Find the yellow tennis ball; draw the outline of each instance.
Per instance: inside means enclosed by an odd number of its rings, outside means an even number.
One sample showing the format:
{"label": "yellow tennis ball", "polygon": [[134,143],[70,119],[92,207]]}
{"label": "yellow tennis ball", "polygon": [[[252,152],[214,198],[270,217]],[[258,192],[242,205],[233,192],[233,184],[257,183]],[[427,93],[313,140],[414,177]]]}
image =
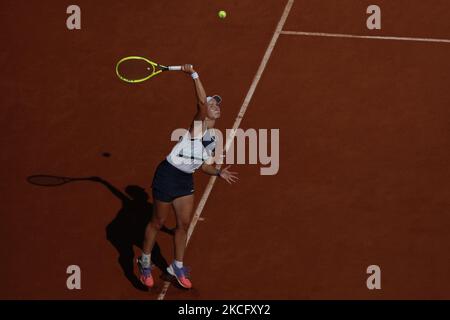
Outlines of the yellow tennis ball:
{"label": "yellow tennis ball", "polygon": [[219,18],[224,19],[226,16],[227,15],[225,11],[222,10],[218,12],[218,14]]}

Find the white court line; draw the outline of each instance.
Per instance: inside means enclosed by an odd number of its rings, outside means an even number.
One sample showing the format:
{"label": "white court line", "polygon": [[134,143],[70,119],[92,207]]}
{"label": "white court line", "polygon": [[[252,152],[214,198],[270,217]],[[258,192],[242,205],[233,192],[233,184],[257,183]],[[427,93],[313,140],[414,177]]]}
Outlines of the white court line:
{"label": "white court line", "polygon": [[289,31],[282,31],[281,34],[286,35],[310,36],[325,37],[349,38],[369,39],[384,40],[391,40],[408,41],[425,42],[446,43],[450,43],[450,39],[446,39],[424,38],[406,37],[388,36],[365,36],[361,35],[343,34],[327,33],[311,32]]}
{"label": "white court line", "polygon": [[[236,130],[239,126],[242,120],[255,91],[256,88],[265,69],[279,36],[282,32],[282,30],[293,4],[294,0],[288,0],[274,33],[256,73],[235,121],[232,129],[226,140],[225,153],[226,154],[230,147],[231,143],[234,139],[236,132]],[[189,227],[187,237],[187,245],[198,221],[213,187],[217,177],[213,175],[210,179],[197,207]],[[160,294],[156,300],[163,300],[171,283],[166,281]]]}

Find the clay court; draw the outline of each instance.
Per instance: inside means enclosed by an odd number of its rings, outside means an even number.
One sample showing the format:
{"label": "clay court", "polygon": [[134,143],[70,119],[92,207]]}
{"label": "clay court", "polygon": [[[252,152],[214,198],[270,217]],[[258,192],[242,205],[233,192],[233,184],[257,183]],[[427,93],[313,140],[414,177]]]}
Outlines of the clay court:
{"label": "clay court", "polygon": [[[447,0],[419,1],[304,0],[182,1],[76,1],[81,10],[82,30],[67,30],[66,24],[68,1],[2,1],[0,5],[1,51],[1,128],[2,208],[0,223],[2,261],[0,299],[450,299],[450,4]],[[155,287],[148,291],[138,285],[133,259],[141,253],[139,247],[146,221],[150,220],[152,199],[150,186],[155,168],[174,146],[169,137],[174,129],[188,127],[196,108],[192,81],[185,73],[165,73],[141,84],[131,85],[118,80],[113,67],[122,56],[144,55],[163,64],[194,64],[208,93],[220,93],[224,100],[218,129],[232,128],[240,111],[245,108],[240,128],[280,128],[280,170],[275,176],[260,176],[260,165],[233,165],[241,180],[232,186],[217,180],[205,195],[209,177],[199,172],[195,176],[197,204],[203,201],[188,246],[184,262],[192,268],[193,290],[182,290],[155,269]],[[59,187],[40,187],[28,183],[26,178],[39,173],[74,177],[100,176],[104,182],[86,181],[72,182]],[[127,186],[140,186],[151,196],[147,207],[124,206]],[[382,10],[382,30],[366,29],[366,7],[376,3]],[[81,268],[82,290],[66,289],[66,267],[77,264]],[[371,265],[381,266],[382,290],[368,290],[366,268]],[[162,232],[157,239],[163,258],[169,262],[173,260],[172,235]],[[370,38],[298,34],[298,32],[382,37]],[[218,10],[227,10],[227,19],[218,19]],[[173,216],[166,226],[175,227]],[[384,39],[393,36],[411,40]]]}

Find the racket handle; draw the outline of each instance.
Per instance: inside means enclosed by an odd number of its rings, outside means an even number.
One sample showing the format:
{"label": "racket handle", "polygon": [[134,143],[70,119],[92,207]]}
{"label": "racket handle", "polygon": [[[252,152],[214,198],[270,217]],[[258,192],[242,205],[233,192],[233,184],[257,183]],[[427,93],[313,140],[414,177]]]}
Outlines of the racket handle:
{"label": "racket handle", "polygon": [[173,71],[180,71],[182,70],[182,66],[168,66],[168,70]]}

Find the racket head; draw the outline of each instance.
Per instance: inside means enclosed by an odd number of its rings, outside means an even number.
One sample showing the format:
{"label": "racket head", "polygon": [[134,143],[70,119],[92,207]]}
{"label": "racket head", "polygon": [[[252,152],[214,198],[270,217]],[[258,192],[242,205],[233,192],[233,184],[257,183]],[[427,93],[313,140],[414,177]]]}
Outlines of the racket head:
{"label": "racket head", "polygon": [[27,181],[31,184],[38,186],[52,187],[59,186],[74,181],[93,181],[93,177],[85,177],[75,178],[59,176],[38,174],[40,175],[32,175],[28,177],[27,176]]}
{"label": "racket head", "polygon": [[75,180],[70,178],[66,177],[47,175],[33,175],[28,177],[27,176],[27,181],[32,184],[34,185],[41,186],[45,186],[49,187],[58,186],[62,185],[66,183]]}
{"label": "racket head", "polygon": [[163,66],[151,61],[145,57],[137,56],[129,56],[123,58],[117,62],[116,67],[116,73],[119,79],[128,83],[140,83],[145,81],[168,69],[167,67]]}

